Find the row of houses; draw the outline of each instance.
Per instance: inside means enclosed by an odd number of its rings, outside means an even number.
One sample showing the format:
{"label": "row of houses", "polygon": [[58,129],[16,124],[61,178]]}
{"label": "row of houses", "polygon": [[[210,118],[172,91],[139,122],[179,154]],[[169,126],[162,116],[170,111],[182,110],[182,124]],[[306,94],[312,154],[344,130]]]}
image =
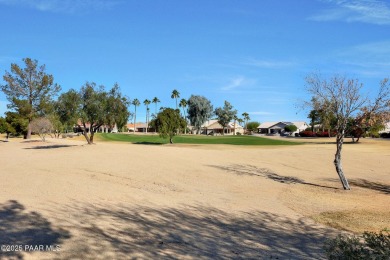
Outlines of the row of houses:
{"label": "row of houses", "polygon": [[[207,120],[201,127],[201,134],[208,135],[220,135],[224,134],[227,135],[240,134],[244,134],[244,128],[236,122],[231,122],[224,128],[219,124],[217,120]],[[302,121],[298,121],[294,122],[265,122],[261,124],[257,129],[257,133],[261,134],[276,135],[281,135],[285,134],[284,126],[290,125],[294,125],[297,127],[297,131],[291,134],[297,133],[304,130],[310,126],[307,123]],[[146,123],[136,123],[135,125],[132,123],[127,124],[127,128],[129,132],[154,132],[155,130],[151,128],[146,129],[147,125]],[[192,130],[192,134],[196,132],[196,129],[190,128]]]}
{"label": "row of houses", "polygon": [[[256,133],[260,134],[269,135],[285,135],[285,127],[289,125],[294,125],[298,128],[295,132],[287,134],[293,135],[302,131],[310,127],[306,122],[302,121],[295,121],[291,122],[285,121],[281,121],[277,122],[267,122],[261,123],[257,129]],[[201,134],[208,135],[223,135],[244,134],[244,127],[235,122],[230,122],[226,128],[224,129],[222,125],[219,124],[217,120],[207,120],[201,127]],[[147,123],[136,123],[135,125],[132,123],[127,124],[127,125],[128,132],[155,132],[155,129],[151,128],[147,128]],[[98,132],[107,133],[109,132],[114,133],[119,132],[115,124],[114,127],[103,125],[98,130]],[[390,122],[385,124],[385,128],[379,133],[386,132],[390,132]],[[196,129],[190,128],[190,129],[194,135],[196,133]],[[89,131],[89,124],[86,123],[87,131]],[[84,131],[81,127],[78,131]]]}
{"label": "row of houses", "polygon": [[[237,123],[232,122],[228,124],[228,126],[224,129],[222,125],[219,124],[217,120],[208,120],[208,121],[204,123],[201,127],[201,134],[210,135],[216,135],[223,134],[223,133],[228,135],[236,133],[235,134],[239,133],[243,134],[244,130],[242,126]],[[147,128],[147,124],[145,123],[140,123],[142,122],[134,124],[132,123],[127,124],[128,133],[129,132],[153,132],[156,130],[150,127]],[[196,129],[192,128],[194,127],[189,127],[192,132],[195,133]]]}

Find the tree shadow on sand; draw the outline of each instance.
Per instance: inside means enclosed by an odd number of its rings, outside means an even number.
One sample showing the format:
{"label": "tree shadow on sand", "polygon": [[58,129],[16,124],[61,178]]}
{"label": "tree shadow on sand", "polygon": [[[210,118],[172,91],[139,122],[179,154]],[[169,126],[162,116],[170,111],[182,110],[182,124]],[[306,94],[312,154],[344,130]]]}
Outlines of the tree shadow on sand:
{"label": "tree shadow on sand", "polygon": [[[364,179],[350,179],[349,182],[352,187],[355,186],[368,189],[386,194],[390,194],[390,185],[378,182],[374,182]],[[325,179],[328,181],[337,182],[340,180],[336,179]]]}
{"label": "tree shadow on sand", "polygon": [[143,142],[133,142],[133,144],[144,145],[157,145],[155,146],[163,145],[163,143],[151,142],[145,141],[141,141]]}
{"label": "tree shadow on sand", "polygon": [[37,146],[26,148],[23,149],[54,149],[63,148],[76,146],[78,145],[46,145],[44,146]]}
{"label": "tree shadow on sand", "polygon": [[249,165],[239,165],[235,164],[233,165],[222,166],[220,165],[207,165],[210,167],[216,168],[222,170],[239,175],[255,176],[262,177],[281,183],[290,184],[301,184],[330,189],[338,189],[338,188],[311,183],[310,183],[298,178],[290,176],[283,176],[273,172],[266,168],[260,168],[255,166]]}
{"label": "tree shadow on sand", "polygon": [[75,227],[81,233],[81,237],[70,252],[61,251],[62,255],[56,259],[96,259],[207,259],[261,259],[265,258],[288,259],[324,259],[322,246],[326,238],[335,236],[338,232],[332,229],[317,225],[304,219],[296,220],[281,216],[264,212],[243,213],[239,215],[235,215],[210,207],[203,207],[163,208],[159,209],[139,206],[135,207],[107,205],[91,205],[87,206],[75,206],[67,207],[67,211],[77,212],[79,218],[77,223],[84,223]]}
{"label": "tree shadow on sand", "polygon": [[60,229],[58,230],[54,230],[50,222],[37,212],[27,212],[24,206],[15,200],[11,200],[3,204],[0,204],[0,245],[4,245],[0,251],[0,259],[23,259],[22,252],[13,250],[7,252],[7,247],[3,247],[6,245],[22,245],[23,249],[26,245],[35,247],[41,245],[45,247],[48,246],[55,246],[61,244],[63,239],[70,238],[70,233],[65,230]]}

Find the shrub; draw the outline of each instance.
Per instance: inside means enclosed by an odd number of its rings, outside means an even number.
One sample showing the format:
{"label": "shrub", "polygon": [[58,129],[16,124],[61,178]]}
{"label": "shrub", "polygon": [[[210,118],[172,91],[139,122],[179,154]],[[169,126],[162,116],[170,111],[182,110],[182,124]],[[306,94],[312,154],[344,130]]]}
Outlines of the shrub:
{"label": "shrub", "polygon": [[44,140],[45,142],[45,135],[50,133],[53,129],[53,126],[51,122],[48,118],[43,117],[41,118],[36,118],[31,121],[31,124],[30,122],[32,132],[33,132],[39,135],[43,142]]}
{"label": "shrub", "polygon": [[261,124],[258,122],[248,122],[246,126],[247,130],[252,131],[257,131],[257,127]]}
{"label": "shrub", "polygon": [[369,232],[365,232],[359,236],[354,235],[350,236],[344,235],[340,235],[333,239],[326,241],[324,248],[328,259],[390,259],[390,233],[388,230],[384,230],[378,233]]}
{"label": "shrub", "polygon": [[294,125],[289,125],[285,126],[284,130],[287,132],[291,133],[297,131],[298,128]]}
{"label": "shrub", "polygon": [[298,134],[302,137],[316,137],[316,133],[311,131],[303,131]]}
{"label": "shrub", "polygon": [[[316,135],[318,137],[329,137],[329,132],[327,131],[323,131],[325,132],[317,132]],[[332,137],[336,136],[336,133],[335,132],[331,132],[330,135]]]}

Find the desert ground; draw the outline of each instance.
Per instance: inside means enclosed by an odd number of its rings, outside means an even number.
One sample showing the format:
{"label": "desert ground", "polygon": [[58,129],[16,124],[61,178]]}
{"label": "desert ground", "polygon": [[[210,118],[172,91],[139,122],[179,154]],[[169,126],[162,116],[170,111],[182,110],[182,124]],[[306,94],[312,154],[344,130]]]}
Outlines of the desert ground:
{"label": "desert ground", "polygon": [[227,259],[234,258],[257,259],[324,259],[323,244],[325,240],[347,232],[377,231],[390,227],[390,141],[366,139],[357,144],[345,144],[343,154],[343,164],[346,176],[350,182],[352,190],[344,191],[332,164],[335,148],[330,139],[312,139],[310,143],[296,146],[258,146],[254,147],[219,145],[144,145],[96,141],[97,145],[86,145],[85,141],[69,139],[50,139],[45,143],[35,140],[10,139],[9,143],[0,141],[0,245],[5,246],[0,252],[0,258],[27,259],[154,259],[159,258],[200,259]]}

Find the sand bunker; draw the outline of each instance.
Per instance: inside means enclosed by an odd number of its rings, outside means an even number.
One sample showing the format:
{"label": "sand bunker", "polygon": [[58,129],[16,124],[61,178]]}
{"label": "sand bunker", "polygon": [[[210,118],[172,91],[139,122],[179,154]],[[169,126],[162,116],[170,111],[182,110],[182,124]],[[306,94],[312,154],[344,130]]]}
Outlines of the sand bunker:
{"label": "sand bunker", "polygon": [[79,141],[50,139],[45,143],[12,139],[9,143],[0,142],[1,187],[0,192],[0,245],[29,245],[33,247],[11,252],[0,251],[0,258],[5,256],[43,259],[174,258],[186,259],[211,258],[262,258],[276,257],[296,259],[324,259],[322,247],[324,240],[345,230],[359,232],[365,230],[377,231],[390,226],[390,142],[364,139],[360,144],[348,144],[344,146],[343,162],[346,176],[351,182],[352,191],[343,191],[332,164],[335,146],[331,144],[312,143],[298,146],[259,147],[248,147],[217,145],[142,145],[102,142],[89,146]]}

